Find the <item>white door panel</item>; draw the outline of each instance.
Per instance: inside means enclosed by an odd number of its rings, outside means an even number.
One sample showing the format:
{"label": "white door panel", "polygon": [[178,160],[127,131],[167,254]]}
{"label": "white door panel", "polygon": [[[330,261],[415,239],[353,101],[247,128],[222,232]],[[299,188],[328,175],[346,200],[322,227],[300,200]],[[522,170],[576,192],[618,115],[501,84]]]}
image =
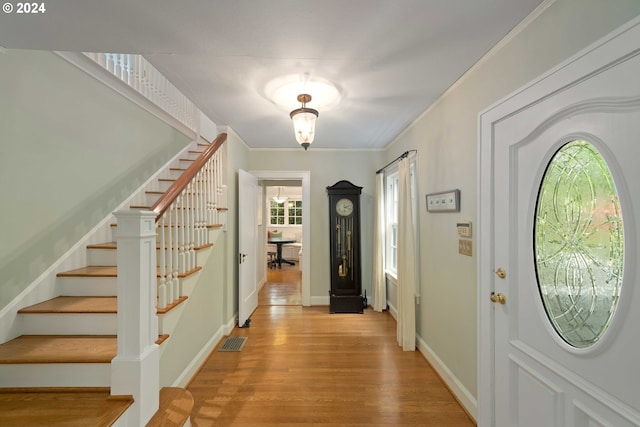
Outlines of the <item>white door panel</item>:
{"label": "white door panel", "polygon": [[[640,256],[637,246],[640,236],[640,75],[640,57],[636,52],[640,38],[640,22],[623,29],[626,40],[620,37],[593,49],[592,56],[585,55],[569,62],[481,116],[481,161],[479,293],[480,327],[490,329],[487,334],[480,330],[479,425],[503,427],[522,426],[640,426],[640,336],[637,331],[640,324],[640,284],[637,272]],[[547,314],[537,279],[534,244],[534,229],[539,188],[549,163],[560,148],[573,140],[586,140],[598,150],[610,170],[619,199],[624,230],[624,269],[618,304],[603,335],[592,344],[582,348],[571,344],[557,332]],[[571,271],[556,271],[558,295],[566,291],[560,284],[571,282]],[[506,304],[490,302],[490,292],[504,295]],[[593,286],[594,300],[598,301],[600,286]],[[587,257],[588,272],[597,262]],[[507,272],[503,278],[496,274],[498,267]],[[620,61],[611,55],[611,50],[620,55]],[[562,198],[557,198],[558,208],[562,210]],[[565,246],[574,244],[569,235]],[[609,58],[611,62],[603,64],[602,58]],[[637,37],[628,37],[631,30]],[[599,316],[606,318],[606,310]]]}
{"label": "white door panel", "polygon": [[238,204],[239,252],[238,256],[239,270],[239,283],[238,296],[239,300],[238,315],[238,326],[248,328],[251,314],[257,308],[258,300],[257,263],[257,208],[256,191],[258,183],[257,177],[243,170],[239,170],[239,200]]}

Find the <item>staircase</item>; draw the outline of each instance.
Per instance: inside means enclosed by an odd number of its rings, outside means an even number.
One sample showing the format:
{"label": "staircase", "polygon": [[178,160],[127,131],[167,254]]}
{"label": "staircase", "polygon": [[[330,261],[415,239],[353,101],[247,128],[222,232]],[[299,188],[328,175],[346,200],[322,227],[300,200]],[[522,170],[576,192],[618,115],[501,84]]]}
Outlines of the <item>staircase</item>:
{"label": "staircase", "polygon": [[[119,315],[123,316],[123,301],[118,301],[119,275],[118,243],[113,240],[86,246],[87,266],[57,273],[55,285],[59,296],[19,309],[16,321],[21,322],[22,335],[0,345],[0,415],[0,425],[50,426],[59,425],[126,426],[135,424],[121,416],[137,402],[132,395],[144,393],[135,390],[117,395],[113,394],[114,381],[127,376],[129,368],[127,360],[135,359],[130,338],[119,336]],[[163,177],[137,198],[145,204],[131,204],[131,210],[149,211],[158,213],[156,253],[157,267],[153,265],[157,278],[153,278],[153,293],[159,295],[151,310],[158,318],[146,326],[157,333],[155,343],[160,346],[171,336],[177,318],[184,311],[176,309],[187,303],[196,278],[223,225],[218,220],[225,218],[226,202],[221,201],[223,182],[210,182],[209,178],[223,178],[222,172],[212,168],[222,166],[202,157],[207,155],[211,157],[224,141],[226,134],[220,134],[215,151],[211,144],[197,144]],[[188,422],[190,399],[188,391],[167,387],[149,401],[161,405],[149,425],[184,425]],[[127,323],[121,320],[120,334],[129,333],[128,329],[136,326],[129,315]],[[124,371],[114,372],[112,362],[118,355],[124,362]],[[132,336],[144,336],[147,332],[143,320],[140,331],[133,331]],[[142,340],[142,353],[153,352],[153,342],[146,346]],[[128,388],[126,381],[115,388],[122,390]],[[176,424],[167,423],[166,417],[178,420]],[[188,174],[188,184],[179,182]],[[118,224],[111,227],[118,236]],[[140,371],[144,376],[148,369],[142,366]],[[144,311],[144,301],[140,311]]]}

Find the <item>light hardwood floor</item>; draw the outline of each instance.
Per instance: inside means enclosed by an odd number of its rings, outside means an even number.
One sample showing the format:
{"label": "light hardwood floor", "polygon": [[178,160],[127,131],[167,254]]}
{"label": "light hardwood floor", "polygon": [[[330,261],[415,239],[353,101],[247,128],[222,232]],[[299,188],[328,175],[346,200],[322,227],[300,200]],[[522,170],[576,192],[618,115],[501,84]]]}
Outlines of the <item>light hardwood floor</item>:
{"label": "light hardwood floor", "polygon": [[267,298],[271,293],[270,287],[265,287],[262,302],[252,317],[251,328],[234,330],[231,336],[247,336],[246,344],[240,352],[214,352],[188,387],[194,398],[194,406],[191,416],[192,426],[280,426],[284,427],[395,426],[465,427],[475,425],[419,352],[402,352],[395,340],[396,323],[388,313],[378,313],[368,309],[362,314],[329,314],[328,307],[302,307],[298,305],[266,305],[265,300],[278,303],[283,297]]}

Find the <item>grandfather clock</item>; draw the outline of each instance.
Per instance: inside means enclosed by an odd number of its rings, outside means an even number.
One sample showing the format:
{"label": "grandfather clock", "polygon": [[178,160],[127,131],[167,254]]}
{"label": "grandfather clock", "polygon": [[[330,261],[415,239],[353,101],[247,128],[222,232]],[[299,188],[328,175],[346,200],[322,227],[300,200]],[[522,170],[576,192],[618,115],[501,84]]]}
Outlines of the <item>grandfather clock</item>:
{"label": "grandfather clock", "polygon": [[361,272],[360,223],[360,196],[362,188],[347,181],[343,180],[327,188],[329,199],[330,258],[331,277],[330,300],[330,313],[363,313],[364,301],[362,294]]}

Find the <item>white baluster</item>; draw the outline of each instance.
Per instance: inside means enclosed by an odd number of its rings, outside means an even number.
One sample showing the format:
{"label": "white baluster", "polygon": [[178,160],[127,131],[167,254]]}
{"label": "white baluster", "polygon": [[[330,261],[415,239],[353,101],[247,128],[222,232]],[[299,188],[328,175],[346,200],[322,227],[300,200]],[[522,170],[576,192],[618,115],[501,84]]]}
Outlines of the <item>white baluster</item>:
{"label": "white baluster", "polygon": [[169,208],[167,212],[168,222],[168,227],[166,231],[167,235],[167,267],[169,273],[167,279],[167,299],[169,303],[173,303],[177,297],[173,292],[174,289],[173,284],[173,274],[174,270],[172,253],[171,253],[173,245],[172,237],[173,219],[173,215],[174,205],[172,204]]}
{"label": "white baluster", "polygon": [[174,270],[173,275],[174,278],[172,283],[173,287],[173,291],[172,293],[175,301],[180,297],[179,268],[178,238],[179,234],[179,226],[178,222],[179,214],[179,209],[177,209],[177,203],[174,202],[174,207],[175,223],[172,232],[174,245],[173,245],[171,253],[172,254]]}
{"label": "white baluster", "polygon": [[166,277],[167,275],[165,258],[166,260],[165,241],[165,215],[163,215],[160,220],[159,229],[159,238],[160,242],[159,251],[159,275],[160,273],[158,288],[158,308],[165,308],[167,305],[167,294]]}
{"label": "white baluster", "polygon": [[194,269],[196,267],[195,246],[195,242],[196,236],[195,229],[196,225],[195,220],[195,194],[196,188],[192,180],[191,191],[189,213],[189,226],[190,236],[189,240],[190,244],[189,249],[189,256],[191,269]]}
{"label": "white baluster", "polygon": [[193,270],[193,261],[191,258],[191,253],[190,249],[191,243],[191,219],[190,212],[191,208],[192,192],[192,185],[193,184],[189,183],[186,188],[186,195],[185,199],[186,201],[184,213],[185,223],[184,231],[186,236],[185,241],[185,257],[188,271]]}
{"label": "white baluster", "polygon": [[184,189],[178,199],[180,201],[179,208],[179,272],[183,275],[187,270],[185,255],[185,247],[184,218],[185,204],[184,202],[185,192]]}

